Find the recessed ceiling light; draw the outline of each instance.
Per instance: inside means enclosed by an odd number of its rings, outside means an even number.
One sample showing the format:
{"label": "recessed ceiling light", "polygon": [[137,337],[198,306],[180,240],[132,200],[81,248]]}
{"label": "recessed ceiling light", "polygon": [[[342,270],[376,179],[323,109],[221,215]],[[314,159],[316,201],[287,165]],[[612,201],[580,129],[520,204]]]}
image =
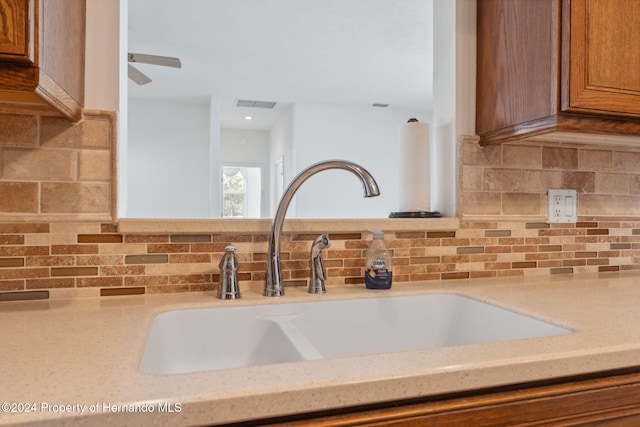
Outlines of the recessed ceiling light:
{"label": "recessed ceiling light", "polygon": [[246,120],[252,120],[253,118],[252,116],[248,115],[243,118]]}

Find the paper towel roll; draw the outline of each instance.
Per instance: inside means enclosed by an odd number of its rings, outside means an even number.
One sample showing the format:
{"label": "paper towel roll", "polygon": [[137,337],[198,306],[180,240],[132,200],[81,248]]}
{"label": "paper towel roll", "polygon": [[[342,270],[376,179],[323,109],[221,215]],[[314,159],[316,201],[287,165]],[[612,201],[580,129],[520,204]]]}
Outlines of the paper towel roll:
{"label": "paper towel roll", "polygon": [[429,124],[411,119],[406,123],[400,125],[398,131],[400,167],[399,196],[399,212],[429,212],[431,208],[430,203],[430,159]]}

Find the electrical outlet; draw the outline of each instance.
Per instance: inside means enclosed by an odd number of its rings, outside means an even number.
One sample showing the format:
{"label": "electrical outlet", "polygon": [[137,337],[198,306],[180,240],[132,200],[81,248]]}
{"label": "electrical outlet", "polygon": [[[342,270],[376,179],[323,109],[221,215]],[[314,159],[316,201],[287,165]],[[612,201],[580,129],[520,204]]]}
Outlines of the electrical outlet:
{"label": "electrical outlet", "polygon": [[577,199],[576,190],[570,189],[548,189],[548,214],[550,223],[577,223]]}

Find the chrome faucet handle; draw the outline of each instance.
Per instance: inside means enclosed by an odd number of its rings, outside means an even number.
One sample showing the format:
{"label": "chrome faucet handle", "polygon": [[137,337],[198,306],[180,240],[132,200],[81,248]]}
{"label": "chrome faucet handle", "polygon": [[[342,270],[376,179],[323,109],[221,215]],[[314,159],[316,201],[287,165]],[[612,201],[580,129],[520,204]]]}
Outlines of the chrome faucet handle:
{"label": "chrome faucet handle", "polygon": [[323,261],[322,254],[322,250],[328,248],[330,245],[330,241],[327,234],[322,234],[314,240],[311,250],[311,279],[308,286],[308,293],[317,294],[326,293],[325,283],[326,277],[327,279],[326,270]]}
{"label": "chrome faucet handle", "polygon": [[220,282],[218,287],[217,298],[220,299],[240,299],[240,294],[239,283],[237,274],[238,268],[238,262],[235,253],[237,247],[230,245],[225,248],[226,251],[219,264],[220,272]]}

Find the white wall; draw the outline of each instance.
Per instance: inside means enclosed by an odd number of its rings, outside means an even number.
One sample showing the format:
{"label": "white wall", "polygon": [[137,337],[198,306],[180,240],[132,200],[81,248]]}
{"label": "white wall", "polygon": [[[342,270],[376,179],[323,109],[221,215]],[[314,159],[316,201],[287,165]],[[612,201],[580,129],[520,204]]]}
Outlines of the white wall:
{"label": "white wall", "polygon": [[276,173],[276,163],[281,159],[283,159],[285,188],[289,181],[293,178],[295,171],[294,167],[293,134],[293,109],[288,109],[273,126],[270,131],[270,188],[269,197],[270,203],[269,216],[273,218],[279,200],[278,191],[276,187],[278,180]]}
{"label": "white wall", "polygon": [[476,0],[434,0],[434,81],[434,104],[432,129],[434,138],[433,150],[435,179],[438,184],[432,188],[433,209],[439,211],[445,216],[457,216],[457,173],[458,169],[457,152],[458,142],[461,136],[475,134],[476,28]]}
{"label": "white wall", "polygon": [[129,100],[128,162],[128,216],[140,218],[150,217],[171,218],[201,218],[210,217],[211,199],[209,112],[209,104],[197,104],[155,101]]}
{"label": "white wall", "polygon": [[120,26],[120,10],[118,1],[108,0],[86,0],[86,14],[87,18],[86,29],[85,76],[85,107],[89,109],[115,111],[119,110],[119,88],[118,65],[120,61],[120,50],[118,33]]}
{"label": "white wall", "polygon": [[255,130],[231,129],[221,128],[221,160],[223,163],[248,164],[264,164],[269,162],[270,142],[269,130]]}
{"label": "white wall", "polygon": [[[261,183],[262,181],[262,189],[252,189],[252,192],[257,191],[260,196],[261,203],[257,210],[260,217],[269,217],[269,193],[270,185],[269,181],[270,171],[270,135],[269,131],[263,130],[221,129],[220,136],[221,145],[220,154],[220,161],[224,165],[258,166],[262,168]],[[256,211],[252,207],[251,212]],[[249,197],[250,201],[255,198]]]}
{"label": "white wall", "polygon": [[358,178],[349,172],[340,170],[326,170],[312,177],[299,189],[293,202],[295,209],[291,214],[301,218],[383,218],[398,210],[399,181],[398,176],[399,159],[398,152],[398,127],[412,117],[429,122],[429,111],[403,111],[390,108],[354,107],[298,103],[294,105],[293,135],[295,147],[295,165],[296,173],[313,164],[323,160],[336,159],[353,161],[368,170],[376,180],[381,190],[381,196],[367,199],[363,198],[362,186]]}

